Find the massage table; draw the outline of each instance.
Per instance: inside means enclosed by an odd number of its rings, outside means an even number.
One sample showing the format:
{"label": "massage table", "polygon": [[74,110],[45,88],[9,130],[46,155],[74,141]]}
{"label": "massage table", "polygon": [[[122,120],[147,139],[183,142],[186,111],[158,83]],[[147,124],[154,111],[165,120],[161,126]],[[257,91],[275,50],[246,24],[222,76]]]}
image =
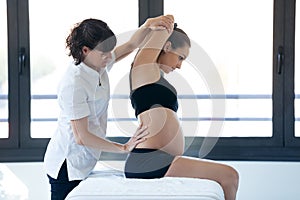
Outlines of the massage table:
{"label": "massage table", "polygon": [[66,200],[135,200],[139,199],[148,200],[164,200],[168,199],[177,200],[224,200],[224,194],[222,188],[217,182],[204,179],[188,178],[166,177],[158,179],[126,179],[122,171],[104,163],[99,162],[94,170],[87,179],[83,180],[77,187],[72,190],[66,198]]}

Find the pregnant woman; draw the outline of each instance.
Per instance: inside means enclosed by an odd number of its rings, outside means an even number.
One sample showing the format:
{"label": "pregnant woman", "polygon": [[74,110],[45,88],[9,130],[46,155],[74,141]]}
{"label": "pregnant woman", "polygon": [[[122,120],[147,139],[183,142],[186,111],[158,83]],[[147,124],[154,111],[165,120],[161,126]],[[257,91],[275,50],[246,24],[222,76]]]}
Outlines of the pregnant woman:
{"label": "pregnant woman", "polygon": [[[184,149],[184,136],[176,112],[178,108],[177,94],[176,89],[163,77],[164,73],[169,73],[176,69],[180,69],[183,61],[187,58],[191,44],[188,35],[182,30],[178,28],[175,26],[173,30],[161,29],[154,29],[149,33],[148,38],[145,43],[138,52],[132,64],[130,75],[130,80],[131,92],[130,97],[132,106],[135,110],[135,115],[141,123],[148,127],[149,134],[146,141],[137,145],[128,155],[125,166],[125,176],[128,178],[144,178],[148,179],[166,177],[186,177],[208,179],[218,182],[223,188],[226,200],[235,200],[238,187],[238,174],[236,170],[229,166],[211,161],[195,158],[182,156]],[[173,23],[174,19],[172,15],[168,15],[169,20]]]}

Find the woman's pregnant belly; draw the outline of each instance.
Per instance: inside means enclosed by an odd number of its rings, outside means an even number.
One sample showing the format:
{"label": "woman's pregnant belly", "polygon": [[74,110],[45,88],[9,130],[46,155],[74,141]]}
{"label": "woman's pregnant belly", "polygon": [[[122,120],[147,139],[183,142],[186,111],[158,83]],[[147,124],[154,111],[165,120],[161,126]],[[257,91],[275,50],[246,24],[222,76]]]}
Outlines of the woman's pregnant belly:
{"label": "woman's pregnant belly", "polygon": [[184,139],[181,127],[177,116],[175,112],[167,108],[161,107],[153,108],[144,112],[139,114],[138,117],[139,121],[145,126],[147,126],[150,133],[147,137],[146,141],[138,145],[136,148],[144,148],[159,149],[164,151],[173,155],[182,155],[184,150]]}

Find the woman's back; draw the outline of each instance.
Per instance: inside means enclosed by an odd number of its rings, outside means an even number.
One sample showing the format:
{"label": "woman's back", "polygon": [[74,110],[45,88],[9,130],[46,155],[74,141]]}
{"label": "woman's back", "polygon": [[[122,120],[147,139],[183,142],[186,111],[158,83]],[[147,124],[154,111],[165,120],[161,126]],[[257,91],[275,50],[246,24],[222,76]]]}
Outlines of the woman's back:
{"label": "woman's back", "polygon": [[[167,152],[173,155],[182,155],[184,148],[184,139],[178,118],[176,112],[178,108],[177,93],[174,87],[160,75],[160,70],[158,69],[158,65],[153,65],[149,66],[143,65],[145,66],[134,67],[131,72],[130,78],[130,82],[140,83],[140,86],[134,85],[134,88],[130,83],[132,89],[130,97],[132,106],[135,110],[136,115],[142,124],[147,126],[150,133],[147,137],[146,141],[138,145],[136,148],[142,148],[159,149]],[[159,79],[154,82],[145,82],[144,78],[149,72],[156,73],[158,72]],[[155,67],[159,70],[149,70],[149,67]],[[154,78],[158,74],[153,74],[149,76]],[[140,70],[139,73],[135,73],[135,69]],[[141,73],[142,69],[145,69],[145,74]]]}

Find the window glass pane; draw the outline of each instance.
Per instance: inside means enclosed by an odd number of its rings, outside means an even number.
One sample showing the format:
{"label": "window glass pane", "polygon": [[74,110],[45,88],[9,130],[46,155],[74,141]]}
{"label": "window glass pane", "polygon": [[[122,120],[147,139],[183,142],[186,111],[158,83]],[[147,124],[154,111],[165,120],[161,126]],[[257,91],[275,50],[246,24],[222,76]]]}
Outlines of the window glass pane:
{"label": "window glass pane", "polygon": [[[31,137],[36,138],[46,138],[51,137],[56,127],[56,120],[59,114],[59,108],[56,99],[56,93],[57,85],[67,66],[70,60],[65,49],[65,40],[74,24],[82,21],[87,18],[97,18],[106,22],[118,37],[119,42],[124,42],[124,39],[129,38],[129,33],[138,27],[138,0],[125,1],[121,0],[88,0],[84,1],[78,0],[60,0],[38,1],[29,0],[30,30],[31,92],[32,97],[31,104]],[[127,59],[118,65],[125,65],[125,70],[117,70],[113,69],[109,76],[111,77],[111,90],[114,91],[115,82],[121,79],[128,71],[132,58]],[[108,137],[111,132],[115,133],[120,131],[111,119],[108,125]],[[117,63],[114,68],[119,68]]]}
{"label": "window glass pane", "polygon": [[[191,99],[196,105],[198,110],[192,116],[189,112],[181,113],[183,128],[185,123],[197,122],[197,128],[192,132],[188,131],[184,131],[186,135],[192,135],[203,136],[210,135],[208,128],[213,129],[213,122],[225,119],[221,131],[213,133],[225,137],[235,136],[240,137],[272,137],[272,59],[273,27],[273,0],[259,1],[261,0],[212,0],[208,1],[200,0],[195,1],[191,0],[164,0],[164,14],[173,14],[177,23],[179,28],[182,28],[190,37],[193,42],[190,55],[178,73],[191,88],[196,99]],[[221,105],[225,106],[225,112],[221,113],[214,113],[213,109]],[[188,101],[186,93],[178,90],[179,95],[183,95],[182,102]],[[215,84],[222,84],[223,92],[214,90]],[[182,112],[186,109],[193,111],[195,109],[182,106]],[[209,72],[216,70],[215,74]],[[209,65],[209,59],[213,64]]]}
{"label": "window glass pane", "polygon": [[296,20],[295,43],[295,98],[295,135],[296,137],[300,137],[300,79],[300,71],[299,67],[300,59],[299,53],[300,53],[300,2],[296,3]]}
{"label": "window glass pane", "polygon": [[7,99],[8,93],[8,68],[7,41],[7,16],[6,1],[2,0],[0,2],[0,27],[1,25],[0,33],[1,37],[0,38],[0,138],[8,138],[8,97]]}

